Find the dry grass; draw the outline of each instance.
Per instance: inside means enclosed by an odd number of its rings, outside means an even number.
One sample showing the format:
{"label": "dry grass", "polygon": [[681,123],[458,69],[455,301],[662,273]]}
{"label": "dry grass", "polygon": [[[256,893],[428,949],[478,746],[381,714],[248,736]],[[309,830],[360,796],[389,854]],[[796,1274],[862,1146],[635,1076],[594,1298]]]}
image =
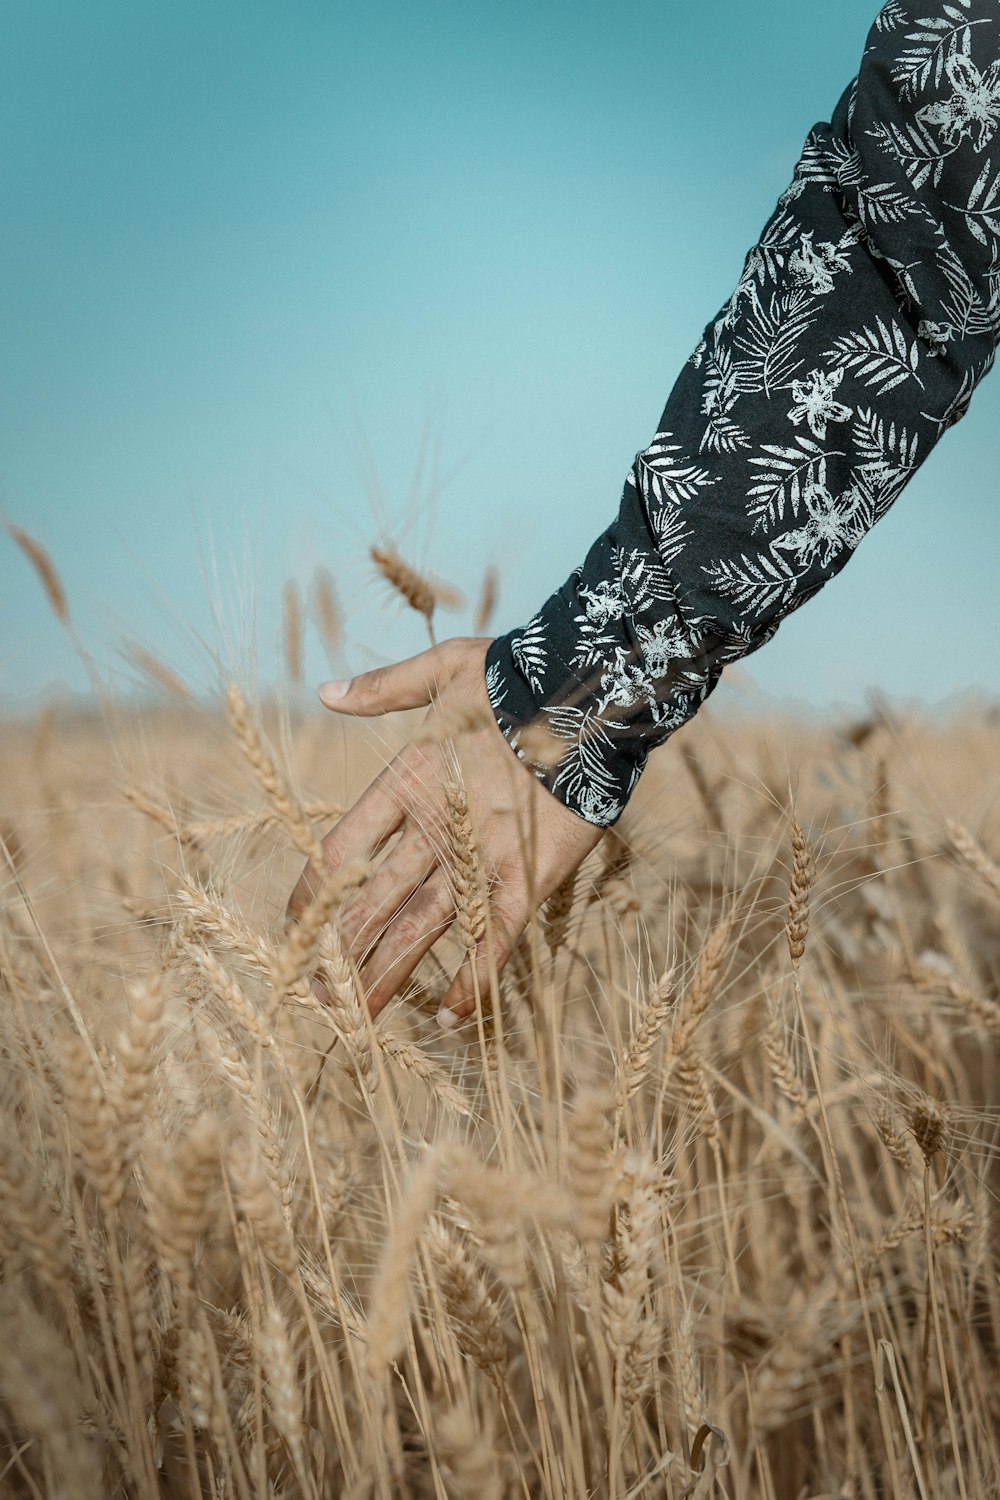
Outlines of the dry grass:
{"label": "dry grass", "polygon": [[[359,728],[333,765],[329,719],[284,720],[232,690],[225,714],[183,705],[122,716],[114,729],[59,713],[7,731],[0,811],[0,1118],[0,1494],[13,1497],[275,1497],[585,1497],[760,1500],[998,1496],[1000,1297],[996,1243],[996,1050],[1000,1032],[999,807],[982,771],[1000,764],[998,716],[972,713],[947,728],[904,718],[845,733],[770,722],[722,733],[707,713],[684,732],[688,777],[673,751],[655,759],[621,826],[551,901],[475,1017],[444,1034],[433,1017],[454,966],[482,926],[480,877],[461,787],[451,787],[453,881],[464,920],[421,966],[418,983],[371,1024],[336,919],[367,870],[363,864],[319,888],[297,934],[281,928],[286,894],[329,819],[365,786],[386,752]],[[324,975],[325,1005],[307,982],[316,963]]]}

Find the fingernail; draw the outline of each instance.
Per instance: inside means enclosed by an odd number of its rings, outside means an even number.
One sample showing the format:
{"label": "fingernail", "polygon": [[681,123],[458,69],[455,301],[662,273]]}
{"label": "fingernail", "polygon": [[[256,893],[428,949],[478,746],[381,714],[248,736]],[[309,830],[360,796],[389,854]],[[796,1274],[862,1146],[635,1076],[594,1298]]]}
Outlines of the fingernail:
{"label": "fingernail", "polygon": [[461,1018],[458,1014],[447,1008],[442,1006],[437,1013],[437,1021],[440,1026],[445,1029],[450,1029],[458,1025]]}
{"label": "fingernail", "polygon": [[328,705],[335,703],[343,698],[347,693],[350,687],[350,681],[342,681],[334,680],[323,683],[319,689],[319,695],[322,702]]}

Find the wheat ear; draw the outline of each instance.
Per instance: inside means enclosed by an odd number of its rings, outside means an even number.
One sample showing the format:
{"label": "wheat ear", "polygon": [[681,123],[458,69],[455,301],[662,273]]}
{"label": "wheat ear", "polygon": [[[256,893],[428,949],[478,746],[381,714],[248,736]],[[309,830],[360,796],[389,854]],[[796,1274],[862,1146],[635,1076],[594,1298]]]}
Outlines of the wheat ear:
{"label": "wheat ear", "polygon": [[424,616],[430,624],[437,600],[436,592],[428,580],[405,562],[394,549],[375,546],[370,548],[370,556],[381,574],[402,596],[413,609]]}
{"label": "wheat ear", "polygon": [[297,848],[310,859],[317,868],[323,867],[322,847],[313,827],[302,806],[278,771],[264,736],[252,717],[245,699],[236,684],[230,684],[227,696],[227,716],[245,757],[261,787],[271,803]]}
{"label": "wheat ear", "polygon": [[613,1100],[609,1090],[599,1086],[584,1086],[577,1095],[570,1120],[568,1177],[572,1195],[575,1201],[575,1232],[583,1244],[593,1250],[609,1235],[612,1196],[611,1147]]}
{"label": "wheat ear", "polygon": [[486,633],[496,606],[498,591],[499,575],[496,566],[490,565],[485,570],[474,619],[474,630],[477,635]]}
{"label": "wheat ear", "polygon": [[455,783],[446,783],[444,789],[450,815],[452,866],[451,874],[455,889],[459,925],[468,950],[473,951],[482,940],[485,932],[486,902],[483,892],[479,855],[467,795],[463,787]]}
{"label": "wheat ear", "polygon": [[639,1091],[647,1075],[654,1047],[676,1002],[674,966],[670,966],[661,975],[642,1002],[627,1045],[619,1090],[619,1104],[632,1097]]}
{"label": "wheat ear", "polygon": [[793,966],[797,967],[804,953],[810,920],[810,894],[815,872],[815,868],[811,849],[799,824],[797,818],[793,815],[791,826],[791,837],[793,852],[793,864],[790,889],[786,935]]}
{"label": "wheat ear", "polygon": [[702,951],[693,976],[677,1008],[677,1017],[669,1042],[669,1054],[675,1058],[681,1056],[688,1046],[701,1019],[712,1000],[731,934],[732,918],[728,916],[723,918],[711,934]]}
{"label": "wheat ear", "polygon": [[275,995],[279,997],[294,990],[302,979],[315,967],[322,933],[347,894],[357,889],[368,879],[371,867],[366,860],[352,860],[335,871],[327,872],[309,904],[290,928],[283,943],[275,955],[272,970],[272,979]]}
{"label": "wheat ear", "polygon": [[946,824],[946,832],[952,848],[961,858],[979,877],[986,887],[1000,897],[1000,867],[990,857],[964,826],[951,819]]}
{"label": "wheat ear", "polygon": [[41,583],[53,613],[62,624],[69,624],[67,597],[58,573],[49,554],[39,543],[20,527],[8,522],[7,529],[10,536],[32,564]]}

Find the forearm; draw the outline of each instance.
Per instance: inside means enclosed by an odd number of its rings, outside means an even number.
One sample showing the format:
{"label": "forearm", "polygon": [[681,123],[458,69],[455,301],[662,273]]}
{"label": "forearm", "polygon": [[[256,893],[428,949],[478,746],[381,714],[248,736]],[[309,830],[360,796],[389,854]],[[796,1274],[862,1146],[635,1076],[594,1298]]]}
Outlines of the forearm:
{"label": "forearm", "polygon": [[519,754],[525,724],[541,721],[558,738],[560,755],[536,770],[554,794],[590,823],[616,821],[650,752],[692,716],[714,687],[725,664],[763,645],[780,623],[842,568],[861,539],[893,503],[992,363],[1000,322],[1000,157],[989,162],[1000,113],[1000,16],[991,0],[974,0],[961,13],[941,0],[920,0],[920,25],[898,5],[887,6],[871,31],[860,71],[826,122],[811,130],[791,184],[746,260],[738,285],[686,363],[671,392],[653,440],[631,466],[617,517],[591,548],[584,563],[523,628],[497,639],[487,655],[487,683],[498,724]]}

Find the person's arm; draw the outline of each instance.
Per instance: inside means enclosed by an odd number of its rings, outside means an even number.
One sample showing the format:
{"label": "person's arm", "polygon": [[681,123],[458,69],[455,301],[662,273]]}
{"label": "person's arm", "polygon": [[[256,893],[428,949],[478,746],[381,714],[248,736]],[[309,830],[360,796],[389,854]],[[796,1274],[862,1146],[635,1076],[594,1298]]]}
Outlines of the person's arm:
{"label": "person's arm", "polygon": [[[827,123],[813,127],[789,187],[745,264],[739,284],[680,373],[654,439],[633,463],[617,519],[593,545],[584,564],[524,629],[496,640],[458,639],[323,691],[323,701],[338,713],[367,715],[434,704],[424,734],[402,750],[322,841],[325,866],[376,856],[395,832],[399,835],[339,923],[373,1016],[397,993],[464,901],[445,852],[456,835],[449,785],[457,776],[446,728],[479,703],[484,721],[459,740],[462,778],[478,861],[489,880],[485,911],[477,902],[470,949],[441,1002],[445,1025],[469,1014],[536,909],[572,872],[622,811],[650,751],[695,713],[728,663],[765,643],[782,618],[831,578],[905,485],[947,426],[959,418],[993,358],[1000,322],[1000,18],[995,0],[890,0],[875,22],[859,73]],[[300,914],[319,877],[308,865],[288,905],[292,920]],[[524,730],[534,722],[553,731],[558,754],[553,763]],[[524,829],[533,830],[533,867],[525,858]]]}
{"label": "person's arm", "polygon": [[[811,129],[790,185],[746,260],[739,282],[677,378],[651,444],[638,454],[627,478],[617,518],[592,546],[584,562],[524,627],[494,640],[486,655],[486,685],[496,720],[509,743],[556,797],[589,824],[608,826],[619,818],[649,753],[696,713],[726,665],[765,644],[781,622],[842,568],[865,533],[883,516],[947,427],[963,416],[974,388],[992,364],[1000,327],[1000,13],[996,0],[890,0],[874,22],[858,72],[827,122]],[[539,757],[522,730],[534,722],[555,736],[554,753]]]}

